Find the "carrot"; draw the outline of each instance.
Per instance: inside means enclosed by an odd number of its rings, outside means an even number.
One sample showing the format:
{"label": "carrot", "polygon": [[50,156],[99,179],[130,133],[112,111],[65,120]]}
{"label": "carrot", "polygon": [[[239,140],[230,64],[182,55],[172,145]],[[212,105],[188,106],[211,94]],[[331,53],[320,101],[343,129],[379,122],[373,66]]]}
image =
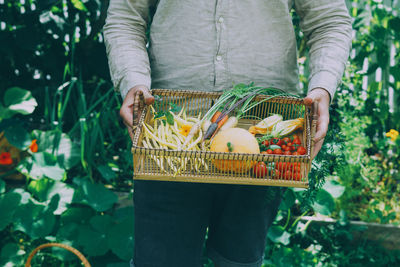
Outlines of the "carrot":
{"label": "carrot", "polygon": [[214,133],[218,126],[218,123],[215,122],[211,124],[207,130],[203,137],[203,140],[210,138],[213,133]]}
{"label": "carrot", "polygon": [[217,127],[211,137],[212,139],[220,129],[228,120],[228,115],[224,115],[219,121],[217,124]]}
{"label": "carrot", "polygon": [[217,121],[217,120],[221,114],[221,111],[216,111],[212,118],[211,119],[212,124],[213,123]]}

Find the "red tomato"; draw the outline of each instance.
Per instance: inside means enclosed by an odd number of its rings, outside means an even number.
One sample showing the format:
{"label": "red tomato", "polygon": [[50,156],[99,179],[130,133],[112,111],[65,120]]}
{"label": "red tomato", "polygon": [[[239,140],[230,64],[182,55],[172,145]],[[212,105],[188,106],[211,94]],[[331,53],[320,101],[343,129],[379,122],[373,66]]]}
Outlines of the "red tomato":
{"label": "red tomato", "polygon": [[276,144],[275,145],[281,146],[283,142],[282,141],[281,139],[277,138],[273,138],[271,142],[270,141],[270,145]]}
{"label": "red tomato", "polygon": [[269,142],[270,141],[266,140],[263,142],[263,146],[264,144],[267,148],[269,146]]}
{"label": "red tomato", "polygon": [[296,151],[291,154],[293,155],[302,155],[297,151]]}
{"label": "red tomato", "polygon": [[291,169],[295,169],[300,168],[301,164],[302,163],[295,162],[291,164]]}
{"label": "red tomato", "polygon": [[274,175],[275,179],[280,179],[281,177],[280,176],[281,174],[279,170],[275,169],[275,177]]}
{"label": "red tomato", "polygon": [[267,149],[265,152],[268,154],[274,154],[272,149]]}
{"label": "red tomato", "polygon": [[291,142],[291,139],[288,137],[286,137],[282,139],[284,143],[289,144],[287,143]]}
{"label": "red tomato", "polygon": [[293,144],[300,145],[301,145],[301,140],[298,138],[297,138],[293,140]]}
{"label": "red tomato", "polygon": [[293,174],[293,177],[295,181],[301,181],[302,177],[301,173],[297,172]]}
{"label": "red tomato", "polygon": [[295,139],[299,139],[299,136],[295,134],[293,136],[292,134],[293,141]]}
{"label": "red tomato", "polygon": [[286,180],[292,180],[293,176],[292,171],[288,170],[286,171],[284,176]]}
{"label": "red tomato", "polygon": [[253,171],[254,175],[258,178],[262,178],[266,176],[268,169],[265,163],[263,162],[259,162],[254,166]]}
{"label": "red tomato", "polygon": [[261,154],[270,154],[266,151],[262,151]]}
{"label": "red tomato", "polygon": [[281,146],[282,150],[284,150],[285,151],[287,147],[288,146],[284,144]]}
{"label": "red tomato", "polygon": [[291,151],[292,149],[292,147],[286,146],[284,147],[286,148],[281,148],[285,151]]}
{"label": "red tomato", "polygon": [[282,172],[286,170],[287,168],[287,166],[285,162],[278,162],[277,164],[276,162],[275,168],[280,171]]}
{"label": "red tomato", "polygon": [[300,146],[299,146],[297,150],[297,153],[298,151],[300,155],[305,155],[306,153],[306,149],[304,147]]}
{"label": "red tomato", "polygon": [[301,169],[300,166],[296,165],[294,165],[294,167],[293,165],[291,169],[295,172],[298,173],[300,173]]}
{"label": "red tomato", "polygon": [[274,149],[273,152],[273,154],[282,155],[283,153],[281,149]]}
{"label": "red tomato", "polygon": [[292,152],[288,150],[286,150],[282,153],[285,155],[292,155]]}

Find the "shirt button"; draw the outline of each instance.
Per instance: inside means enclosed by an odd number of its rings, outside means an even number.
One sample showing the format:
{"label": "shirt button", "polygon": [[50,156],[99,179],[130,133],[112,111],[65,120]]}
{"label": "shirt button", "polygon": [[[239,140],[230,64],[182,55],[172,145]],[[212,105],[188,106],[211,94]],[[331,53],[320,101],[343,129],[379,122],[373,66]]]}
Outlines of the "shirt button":
{"label": "shirt button", "polygon": [[221,61],[222,60],[222,56],[218,55],[216,58],[217,61]]}
{"label": "shirt button", "polygon": [[223,16],[222,18],[221,16],[218,20],[219,23],[222,23],[224,20]]}

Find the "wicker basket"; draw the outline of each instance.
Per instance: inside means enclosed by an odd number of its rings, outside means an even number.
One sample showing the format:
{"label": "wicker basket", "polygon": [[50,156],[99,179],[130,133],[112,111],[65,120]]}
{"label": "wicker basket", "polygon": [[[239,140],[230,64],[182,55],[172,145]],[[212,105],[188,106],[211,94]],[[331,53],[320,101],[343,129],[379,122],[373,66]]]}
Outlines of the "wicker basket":
{"label": "wicker basket", "polygon": [[[132,150],[134,166],[134,179],[141,180],[153,180],[168,181],[237,184],[276,186],[308,188],[308,175],[311,165],[311,152],[313,148],[313,139],[316,127],[317,104],[311,107],[304,105],[303,100],[290,97],[275,97],[257,106],[249,111],[249,115],[264,118],[273,113],[281,114],[285,120],[304,117],[304,124],[303,131],[298,133],[307,152],[305,155],[294,156],[280,155],[230,153],[203,151],[185,151],[145,148],[142,143],[143,137],[143,123],[151,121],[152,115],[150,109],[145,107],[134,135]],[[200,112],[204,115],[222,93],[218,92],[185,91],[180,90],[153,89],[151,94],[163,97],[166,109],[169,102],[185,108],[189,116],[197,116]],[[261,161],[265,162],[271,166],[280,162],[297,163],[300,167],[300,177],[291,179],[284,175],[285,171],[281,172],[279,177],[272,167],[264,178],[256,178],[248,166]],[[167,166],[161,169],[157,163],[160,160],[166,161],[171,160],[180,160],[185,162],[186,168],[178,173]],[[215,167],[216,163],[235,164],[243,167],[243,171],[221,171]],[[246,129],[259,122],[258,120],[240,119],[238,127]],[[190,163],[195,159],[206,163],[201,168]],[[259,101],[267,97],[259,95],[253,101]]]}

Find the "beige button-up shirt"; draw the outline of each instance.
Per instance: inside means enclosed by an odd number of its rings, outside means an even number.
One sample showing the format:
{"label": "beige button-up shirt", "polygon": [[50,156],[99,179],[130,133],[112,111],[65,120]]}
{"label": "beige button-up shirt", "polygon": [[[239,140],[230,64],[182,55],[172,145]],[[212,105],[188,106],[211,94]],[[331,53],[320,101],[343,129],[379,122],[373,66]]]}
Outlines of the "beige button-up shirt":
{"label": "beige button-up shirt", "polygon": [[298,75],[296,39],[290,14],[291,8],[295,8],[301,19],[300,27],[308,41],[310,62],[309,90],[318,87],[326,89],[332,97],[341,80],[351,44],[351,21],[344,0],[121,0],[111,0],[104,30],[104,34],[112,80],[116,89],[120,91],[123,98],[134,85],[145,85],[151,88],[187,89],[215,91],[231,88],[234,83],[248,83],[253,82],[257,85],[283,89],[291,93],[300,93]]}

